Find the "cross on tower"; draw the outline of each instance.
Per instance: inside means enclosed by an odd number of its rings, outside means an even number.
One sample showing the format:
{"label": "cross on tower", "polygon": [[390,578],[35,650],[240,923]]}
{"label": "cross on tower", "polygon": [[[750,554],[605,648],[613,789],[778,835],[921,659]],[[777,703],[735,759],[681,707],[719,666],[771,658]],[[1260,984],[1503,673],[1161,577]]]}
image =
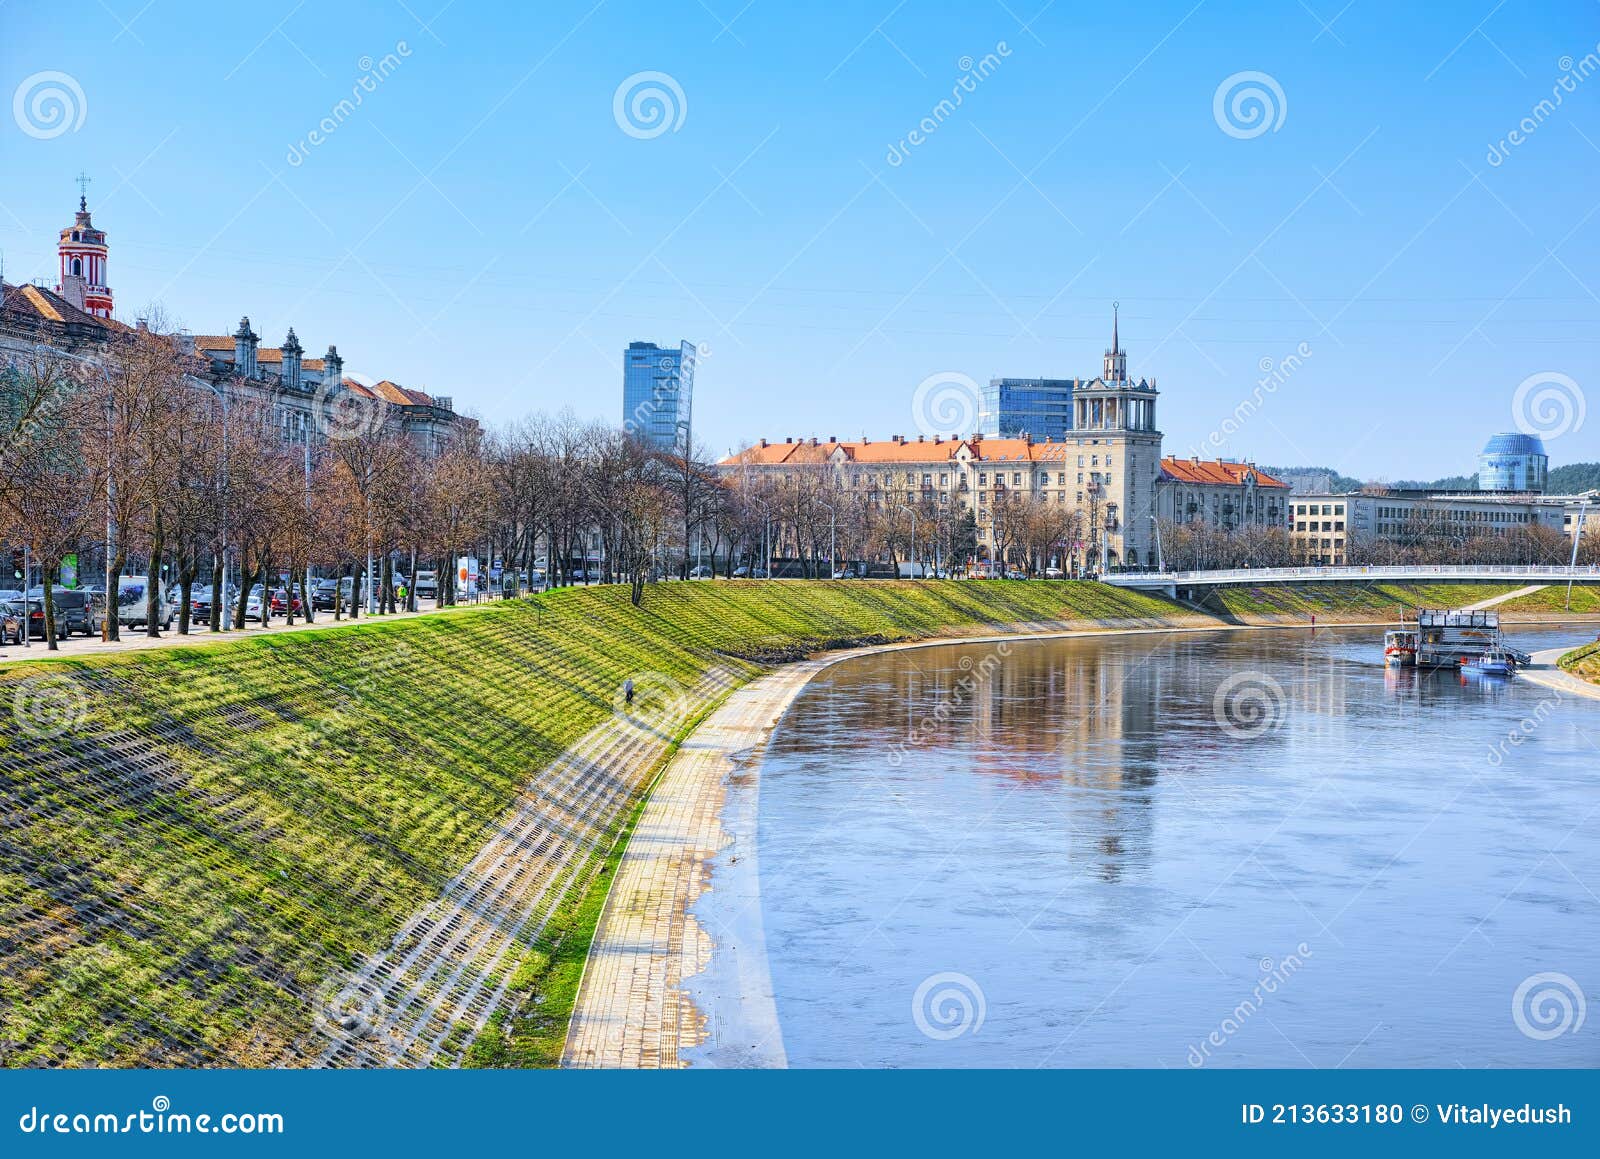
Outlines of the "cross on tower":
{"label": "cross on tower", "polygon": [[86,192],[88,184],[93,180],[81,171],[76,180],[80,187],[80,211],[86,211]]}

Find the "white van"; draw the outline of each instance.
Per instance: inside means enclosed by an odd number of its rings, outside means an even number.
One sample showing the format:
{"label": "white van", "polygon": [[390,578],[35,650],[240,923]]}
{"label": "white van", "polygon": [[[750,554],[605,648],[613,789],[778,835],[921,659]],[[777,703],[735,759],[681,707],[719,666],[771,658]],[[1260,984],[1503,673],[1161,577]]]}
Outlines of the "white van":
{"label": "white van", "polygon": [[[124,576],[119,579],[117,596],[119,624],[131,627],[146,626],[148,579],[143,576]],[[178,611],[177,606],[169,597],[169,592],[162,591],[159,605],[160,625],[163,630],[170,630]]]}

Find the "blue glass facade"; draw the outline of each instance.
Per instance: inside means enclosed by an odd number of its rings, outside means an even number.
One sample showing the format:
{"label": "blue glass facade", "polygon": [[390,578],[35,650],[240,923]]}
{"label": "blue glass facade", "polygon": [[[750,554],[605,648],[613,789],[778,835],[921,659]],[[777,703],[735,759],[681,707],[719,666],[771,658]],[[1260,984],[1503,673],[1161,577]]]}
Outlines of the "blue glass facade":
{"label": "blue glass facade", "polygon": [[992,437],[1018,437],[1025,433],[1037,440],[1062,440],[1072,428],[1074,380],[994,378],[983,388],[978,424],[980,433]]}
{"label": "blue glass facade", "polygon": [[1548,458],[1541,440],[1535,436],[1519,433],[1503,433],[1492,436],[1478,457],[1478,490],[1485,491],[1540,492],[1546,490],[1548,474]]}
{"label": "blue glass facade", "polygon": [[643,438],[660,450],[682,450],[692,431],[692,406],[696,351],[694,344],[682,341],[677,348],[659,346],[649,342],[631,342],[624,353],[623,428]]}

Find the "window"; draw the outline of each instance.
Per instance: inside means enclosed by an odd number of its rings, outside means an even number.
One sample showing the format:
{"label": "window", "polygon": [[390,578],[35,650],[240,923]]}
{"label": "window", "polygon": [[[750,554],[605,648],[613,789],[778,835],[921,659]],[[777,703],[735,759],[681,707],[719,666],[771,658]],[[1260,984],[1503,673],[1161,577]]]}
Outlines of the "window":
{"label": "window", "polygon": [[1064,487],[1067,483],[1067,477],[1065,472],[1060,472],[1058,475],[1058,486]]}
{"label": "window", "polygon": [[979,486],[982,487],[987,485],[987,472],[980,472],[978,478]]}
{"label": "window", "polygon": [[72,262],[72,274],[75,276],[82,276],[82,264],[81,259],[74,258]]}
{"label": "window", "polygon": [[1084,456],[1080,454],[1077,458],[1077,466],[1080,468],[1085,467]]}
{"label": "window", "polygon": [[940,473],[939,478],[939,486],[948,486],[948,472]]}

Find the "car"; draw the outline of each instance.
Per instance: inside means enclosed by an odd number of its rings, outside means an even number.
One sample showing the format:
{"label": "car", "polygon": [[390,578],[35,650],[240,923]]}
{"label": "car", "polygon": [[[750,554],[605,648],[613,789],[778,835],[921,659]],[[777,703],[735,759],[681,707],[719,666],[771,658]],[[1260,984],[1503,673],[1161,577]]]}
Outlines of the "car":
{"label": "car", "polygon": [[[43,633],[42,621],[43,617],[42,605],[21,598],[21,593],[16,593],[16,598],[0,599],[0,646],[8,644],[22,644],[25,631],[31,639],[41,638]],[[30,622],[30,610],[37,615],[38,621],[37,625]]]}
{"label": "car", "polygon": [[[209,623],[213,598],[212,593],[213,589],[209,584],[192,587],[190,599],[191,623]],[[229,618],[237,604],[237,591],[231,586],[225,585],[222,594],[224,619]]]}
{"label": "car", "polygon": [[1029,576],[1022,570],[1013,568],[1006,571],[1005,578],[1009,580],[1026,580]]}
{"label": "car", "polygon": [[1058,567],[1047,567],[1044,571],[1045,578],[1050,579],[1059,579],[1063,578],[1063,570]]}
{"label": "car", "polygon": [[[145,576],[124,576],[118,580],[118,623],[131,627],[146,625],[148,582]],[[177,612],[177,606],[167,598],[167,594],[163,593],[158,609],[159,622],[163,630],[170,630]]]}
{"label": "car", "polygon": [[[291,592],[281,586],[272,591],[270,602],[272,612],[279,615],[286,615],[291,607]],[[293,588],[292,599],[292,612],[297,615],[303,612],[303,602],[299,585],[295,584]]]}
{"label": "car", "polygon": [[438,579],[437,572],[433,570],[419,569],[416,576],[415,593],[419,598],[423,597],[436,598],[438,594]]}
{"label": "car", "polygon": [[341,606],[348,606],[353,590],[353,578],[324,577],[314,581],[311,588],[311,605],[314,610],[331,610],[335,607],[336,597]]}
{"label": "car", "polygon": [[701,564],[691,568],[688,574],[688,578],[692,580],[701,580],[714,578],[714,571],[710,566]]}
{"label": "car", "polygon": [[[64,640],[75,631],[89,637],[96,633],[94,600],[91,595],[79,589],[71,589],[52,586],[52,600],[57,637]],[[28,599],[42,601],[43,589],[37,586],[27,592]],[[42,639],[42,613],[38,623]]]}

